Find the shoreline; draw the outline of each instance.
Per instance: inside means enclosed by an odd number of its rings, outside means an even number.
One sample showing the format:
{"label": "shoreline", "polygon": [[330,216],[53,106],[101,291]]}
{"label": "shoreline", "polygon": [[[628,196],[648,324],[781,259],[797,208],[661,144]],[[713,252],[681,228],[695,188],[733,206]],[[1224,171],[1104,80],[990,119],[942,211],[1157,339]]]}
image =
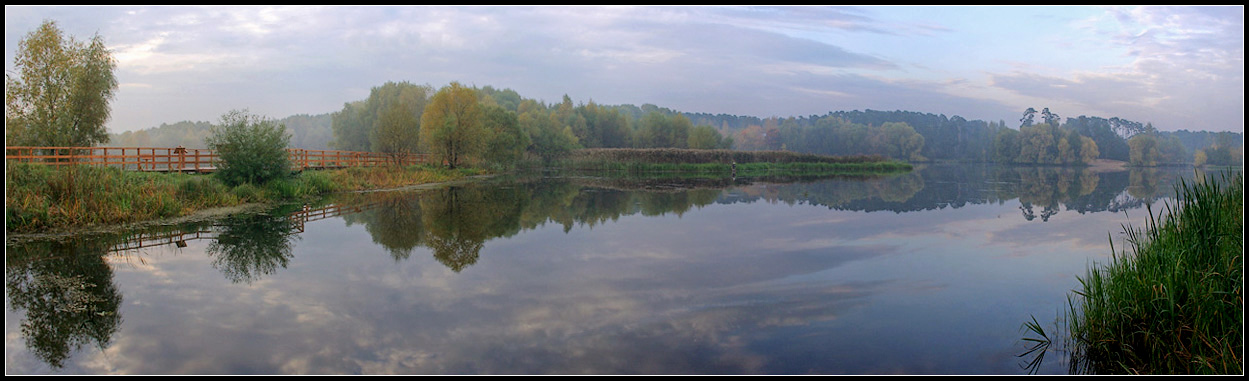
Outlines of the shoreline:
{"label": "shoreline", "polygon": [[[494,175],[470,175],[448,180],[416,183],[400,186],[380,185],[374,188],[359,189],[359,184],[352,186],[343,184],[343,189],[324,193],[299,195],[295,197],[272,200],[248,201],[233,205],[201,207],[177,216],[151,218],[111,223],[95,223],[84,225],[67,225],[51,226],[35,232],[6,229],[6,246],[23,242],[62,239],[75,236],[114,233],[130,230],[213,220],[236,214],[259,212],[282,204],[304,202],[315,197],[325,197],[340,193],[401,191],[431,189],[490,178]],[[6,209],[10,206],[6,196]]]}

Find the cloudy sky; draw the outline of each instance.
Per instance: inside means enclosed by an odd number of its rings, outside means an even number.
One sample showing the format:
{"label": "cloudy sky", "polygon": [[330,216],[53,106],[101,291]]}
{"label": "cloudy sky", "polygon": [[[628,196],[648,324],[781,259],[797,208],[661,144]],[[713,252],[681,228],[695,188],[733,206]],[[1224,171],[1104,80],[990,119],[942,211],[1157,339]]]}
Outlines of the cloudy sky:
{"label": "cloudy sky", "polygon": [[98,33],[115,54],[120,87],[112,106],[111,132],[137,130],[185,120],[214,122],[229,110],[242,109],[273,118],[338,111],[347,102],[365,99],[370,89],[392,80],[442,87],[453,81],[480,87],[512,88],[525,97],[557,103],[566,94],[576,103],[655,105],[680,111],[757,116],[807,116],[845,110],[905,110],[992,121],[1003,120],[1015,127],[1024,109],[1047,107],[1064,118],[1085,115],[1149,122],[1161,130],[1244,131],[1244,7],[1239,5],[1218,7],[639,7],[235,7],[5,6],[5,75],[11,75],[18,42],[45,20],[55,20],[64,32],[82,41]]}

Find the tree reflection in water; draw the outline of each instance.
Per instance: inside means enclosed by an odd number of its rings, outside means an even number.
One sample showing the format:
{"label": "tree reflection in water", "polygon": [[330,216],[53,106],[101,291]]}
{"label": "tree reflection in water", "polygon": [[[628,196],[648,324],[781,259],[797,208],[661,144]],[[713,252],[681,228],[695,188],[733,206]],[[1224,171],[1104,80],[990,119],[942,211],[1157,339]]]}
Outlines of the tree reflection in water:
{"label": "tree reflection in water", "polygon": [[113,334],[117,331],[122,321],[119,311],[122,297],[113,281],[113,269],[105,260],[105,253],[110,245],[109,237],[65,242],[37,242],[6,249],[6,285],[10,306],[15,311],[24,310],[25,314],[20,324],[22,337],[29,351],[53,368],[61,368],[71,353],[89,345],[100,348],[108,347]]}
{"label": "tree reflection in water", "polygon": [[215,240],[208,245],[207,252],[213,258],[212,265],[234,283],[251,283],[265,276],[275,273],[278,269],[285,268],[293,257],[293,242],[297,240],[301,222],[289,215],[289,207],[267,213],[234,215],[223,219],[217,226],[218,232]]}

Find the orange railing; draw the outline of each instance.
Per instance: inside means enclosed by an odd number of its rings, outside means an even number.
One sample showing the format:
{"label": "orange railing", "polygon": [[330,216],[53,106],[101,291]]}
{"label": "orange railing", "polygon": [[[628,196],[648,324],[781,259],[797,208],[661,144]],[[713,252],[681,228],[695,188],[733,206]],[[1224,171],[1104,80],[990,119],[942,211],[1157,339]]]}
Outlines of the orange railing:
{"label": "orange railing", "polygon": [[[49,165],[64,165],[75,164],[113,166],[128,170],[174,172],[210,172],[216,169],[220,159],[214,151],[206,149],[139,147],[5,147],[7,160]],[[293,170],[338,168],[362,166],[376,166],[393,164],[410,165],[428,163],[428,156],[424,154],[390,154],[370,152],[323,150],[287,149]]]}

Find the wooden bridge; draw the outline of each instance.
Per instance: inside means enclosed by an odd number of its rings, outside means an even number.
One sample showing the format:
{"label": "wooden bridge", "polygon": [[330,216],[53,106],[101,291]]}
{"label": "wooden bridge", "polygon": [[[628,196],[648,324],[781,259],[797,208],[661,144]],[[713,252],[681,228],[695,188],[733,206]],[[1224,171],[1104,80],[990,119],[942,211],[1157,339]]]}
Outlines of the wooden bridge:
{"label": "wooden bridge", "polygon": [[[6,161],[13,161],[47,165],[69,165],[76,164],[118,167],[125,170],[167,172],[208,173],[216,170],[220,162],[219,156],[213,150],[205,149],[141,147],[6,147]],[[298,172],[307,169],[325,169],[390,165],[410,165],[429,163],[428,154],[391,154],[371,152],[295,149],[287,149],[292,169]]]}

